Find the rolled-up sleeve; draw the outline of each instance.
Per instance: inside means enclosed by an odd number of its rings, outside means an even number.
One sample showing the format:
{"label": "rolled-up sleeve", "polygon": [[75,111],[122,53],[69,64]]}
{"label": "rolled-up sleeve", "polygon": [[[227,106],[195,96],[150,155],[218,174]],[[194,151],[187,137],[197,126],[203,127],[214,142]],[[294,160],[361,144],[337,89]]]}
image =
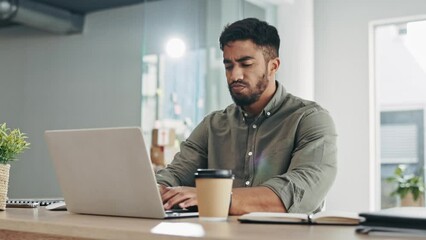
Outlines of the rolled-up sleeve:
{"label": "rolled-up sleeve", "polygon": [[320,108],[312,108],[301,116],[296,132],[295,145],[288,170],[284,174],[273,177],[260,185],[270,188],[273,191],[280,197],[288,212],[301,213],[309,213],[316,212],[320,210],[327,193],[331,187],[337,172],[337,154],[336,141],[337,135],[335,129],[334,123],[328,112]]}

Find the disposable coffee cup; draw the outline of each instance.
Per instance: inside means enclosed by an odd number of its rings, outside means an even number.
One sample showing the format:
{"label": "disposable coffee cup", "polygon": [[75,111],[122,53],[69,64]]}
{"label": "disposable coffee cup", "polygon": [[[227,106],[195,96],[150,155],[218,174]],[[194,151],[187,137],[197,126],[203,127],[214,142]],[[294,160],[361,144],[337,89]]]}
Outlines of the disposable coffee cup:
{"label": "disposable coffee cup", "polygon": [[232,185],[234,177],[231,170],[217,169],[198,169],[195,175],[197,197],[199,216],[200,220],[211,221],[226,221],[229,213],[230,201],[231,201]]}

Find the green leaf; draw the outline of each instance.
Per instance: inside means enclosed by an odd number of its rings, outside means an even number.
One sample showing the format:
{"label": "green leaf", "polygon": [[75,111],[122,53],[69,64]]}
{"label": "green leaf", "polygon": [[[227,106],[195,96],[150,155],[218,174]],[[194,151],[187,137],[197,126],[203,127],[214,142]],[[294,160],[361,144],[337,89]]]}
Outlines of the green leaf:
{"label": "green leaf", "polygon": [[387,182],[396,184],[396,189],[391,192],[391,196],[397,195],[401,198],[404,198],[408,193],[412,193],[414,200],[417,200],[424,192],[424,184],[422,176],[421,178],[422,173],[414,174],[405,174],[406,165],[399,165],[395,170],[393,176],[386,178]]}
{"label": "green leaf", "polygon": [[9,162],[17,160],[16,156],[24,151],[24,150],[29,148],[30,143],[26,141],[27,137],[25,133],[23,133],[18,129],[12,129],[7,128],[6,122],[0,125],[0,164],[8,164]]}

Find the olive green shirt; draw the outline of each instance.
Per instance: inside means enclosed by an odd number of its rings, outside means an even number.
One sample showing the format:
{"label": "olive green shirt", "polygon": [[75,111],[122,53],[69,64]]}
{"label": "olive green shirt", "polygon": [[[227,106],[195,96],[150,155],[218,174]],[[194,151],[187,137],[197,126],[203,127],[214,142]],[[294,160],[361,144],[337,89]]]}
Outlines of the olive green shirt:
{"label": "olive green shirt", "polygon": [[277,81],[277,89],[273,97],[258,117],[251,119],[246,118],[247,114],[239,107],[234,104],[230,105],[224,110],[214,112],[207,116],[203,120],[194,130],[186,141],[182,142],[180,151],[166,168],[157,172],[157,182],[169,186],[195,186],[194,174],[198,168],[223,169],[231,169],[236,176],[232,187],[241,187],[264,186],[269,188],[279,196],[288,212],[307,213],[320,211],[324,200],[335,178],[337,169],[336,150],[336,136],[335,127],[332,119],[327,111],[314,102],[301,99],[286,92],[285,88]]}

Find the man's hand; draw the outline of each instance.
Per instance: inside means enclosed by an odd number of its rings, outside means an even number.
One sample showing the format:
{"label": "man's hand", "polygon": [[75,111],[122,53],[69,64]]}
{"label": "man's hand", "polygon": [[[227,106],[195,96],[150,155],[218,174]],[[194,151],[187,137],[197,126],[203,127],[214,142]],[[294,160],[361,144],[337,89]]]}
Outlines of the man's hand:
{"label": "man's hand", "polygon": [[184,187],[180,186],[176,187],[167,187],[163,185],[159,185],[159,189],[163,202],[165,211],[166,210],[173,208],[173,206],[178,204],[180,208],[188,208],[188,207],[197,205],[197,199],[196,192],[195,188],[191,187]]}
{"label": "man's hand", "polygon": [[[265,187],[253,187],[249,188],[233,188],[232,203],[229,214],[232,215],[241,215],[250,212],[260,211],[277,212],[286,212],[286,209],[279,197],[271,190]],[[197,205],[196,189],[192,187],[167,187],[163,185],[158,185],[165,209],[168,210],[177,204],[182,208],[186,208]]]}

